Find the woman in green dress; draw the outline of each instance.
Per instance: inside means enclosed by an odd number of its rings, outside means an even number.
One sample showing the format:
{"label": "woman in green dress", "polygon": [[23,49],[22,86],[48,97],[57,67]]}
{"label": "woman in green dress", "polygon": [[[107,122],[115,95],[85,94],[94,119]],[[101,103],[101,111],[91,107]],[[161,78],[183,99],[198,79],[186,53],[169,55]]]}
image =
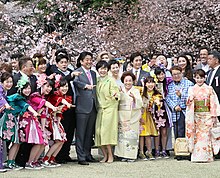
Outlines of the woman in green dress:
{"label": "woman in green dress", "polygon": [[119,89],[114,79],[108,76],[108,63],[105,61],[99,61],[96,66],[96,70],[98,71],[100,77],[99,78],[97,82],[97,89],[98,109],[98,113],[96,123],[95,144],[96,146],[101,147],[102,152],[104,156],[104,158],[99,162],[106,162],[110,163],[113,162],[112,146],[113,146],[117,144],[118,132],[118,101],[120,97],[120,94]]}

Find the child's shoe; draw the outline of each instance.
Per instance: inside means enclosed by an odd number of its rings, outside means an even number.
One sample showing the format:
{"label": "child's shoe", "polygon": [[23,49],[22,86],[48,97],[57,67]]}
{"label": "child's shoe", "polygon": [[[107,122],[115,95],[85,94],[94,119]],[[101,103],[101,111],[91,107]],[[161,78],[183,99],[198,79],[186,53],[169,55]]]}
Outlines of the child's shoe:
{"label": "child's shoe", "polygon": [[147,150],[146,153],[146,155],[149,160],[155,160],[155,159],[152,154],[150,151],[150,154]]}
{"label": "child's shoe", "polygon": [[159,150],[158,149],[155,153],[155,159],[158,159],[162,158]]}

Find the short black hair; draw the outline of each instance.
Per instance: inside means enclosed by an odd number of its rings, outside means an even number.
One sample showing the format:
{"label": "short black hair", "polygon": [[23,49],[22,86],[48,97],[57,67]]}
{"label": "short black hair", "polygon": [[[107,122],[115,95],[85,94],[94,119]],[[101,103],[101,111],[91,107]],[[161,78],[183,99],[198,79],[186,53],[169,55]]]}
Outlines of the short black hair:
{"label": "short black hair", "polygon": [[77,68],[81,67],[81,65],[80,61],[83,61],[87,55],[91,56],[93,59],[93,54],[91,52],[83,51],[85,52],[81,52],[77,60],[77,65],[76,63]]}
{"label": "short black hair", "polygon": [[111,59],[108,63],[108,70],[112,69],[111,68],[111,65],[118,64],[118,66],[120,66],[119,61],[118,61],[114,59],[112,61]]}
{"label": "short black hair", "polygon": [[130,62],[132,62],[133,64],[134,58],[135,58],[139,56],[141,56],[141,57],[143,61],[143,57],[141,53],[139,52],[134,52],[136,53],[132,53],[130,57]]}
{"label": "short black hair", "polygon": [[19,61],[19,68],[20,70],[25,66],[28,61],[31,61],[33,63],[32,59],[31,58],[27,56],[25,56],[21,57],[18,61]]}
{"label": "short black hair", "polygon": [[109,66],[107,62],[103,60],[99,61],[96,65],[96,70],[98,71],[99,68],[103,67],[108,69],[108,65]]}
{"label": "short black hair", "polygon": [[194,76],[198,75],[203,78],[205,78],[206,74],[206,72],[202,69],[198,69],[194,72]]}
{"label": "short black hair", "polygon": [[135,75],[131,72],[129,71],[127,71],[123,73],[121,77],[121,82],[124,83],[124,81],[125,77],[130,76],[131,76],[134,82],[136,79]]}
{"label": "short black hair", "polygon": [[6,80],[7,80],[11,77],[12,79],[12,74],[11,74],[8,72],[3,72],[1,76],[1,83],[2,83]]}
{"label": "short black hair", "polygon": [[220,63],[220,52],[219,52],[215,50],[213,51],[212,51],[208,54],[211,55],[218,60],[218,63]]}

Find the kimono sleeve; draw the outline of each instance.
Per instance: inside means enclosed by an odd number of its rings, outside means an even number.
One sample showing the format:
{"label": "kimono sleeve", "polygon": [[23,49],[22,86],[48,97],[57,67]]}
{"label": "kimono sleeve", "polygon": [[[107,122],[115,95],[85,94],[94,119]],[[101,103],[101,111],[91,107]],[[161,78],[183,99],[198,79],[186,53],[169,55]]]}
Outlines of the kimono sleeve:
{"label": "kimono sleeve", "polygon": [[110,94],[114,99],[116,95],[117,97],[118,95],[118,100],[120,97],[120,92],[118,87],[116,83],[112,78],[110,81]]}
{"label": "kimono sleeve", "polygon": [[136,100],[135,104],[133,108],[134,109],[141,109],[143,105],[143,103],[142,98],[138,89],[134,89],[133,92],[134,95]]}
{"label": "kimono sleeve", "polygon": [[35,104],[36,106],[37,104],[37,109],[41,109],[45,104],[46,102],[47,101],[39,96],[35,96],[31,98],[31,102]]}
{"label": "kimono sleeve", "polygon": [[[190,87],[188,91],[188,94],[186,112],[185,122],[186,126],[186,137],[188,144],[189,151],[192,152],[194,148],[194,140],[196,132],[195,129],[195,124],[194,119],[195,121],[194,116],[195,118],[194,111],[194,102],[193,97],[194,99],[194,95],[193,91],[194,87]],[[191,102],[188,101],[190,100]]]}
{"label": "kimono sleeve", "polygon": [[21,115],[25,114],[24,113],[24,111],[25,113],[30,105],[26,102],[23,100],[17,100],[16,103],[16,105],[20,106],[21,109],[20,114]]}
{"label": "kimono sleeve", "polygon": [[217,117],[215,116],[220,116],[220,107],[219,103],[218,98],[213,88],[210,86],[211,87],[210,90],[210,110],[211,116]]}
{"label": "kimono sleeve", "polygon": [[0,86],[0,107],[2,107],[6,104],[7,104],[6,98],[5,100],[3,93],[4,93],[2,86]]}

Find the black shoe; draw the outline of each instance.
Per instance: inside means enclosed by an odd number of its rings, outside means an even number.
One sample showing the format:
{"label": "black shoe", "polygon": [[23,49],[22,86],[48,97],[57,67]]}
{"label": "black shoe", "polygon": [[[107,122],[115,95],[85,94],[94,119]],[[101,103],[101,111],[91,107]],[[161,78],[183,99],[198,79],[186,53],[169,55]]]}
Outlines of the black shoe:
{"label": "black shoe", "polygon": [[78,164],[83,165],[89,165],[89,163],[85,161],[78,161]]}
{"label": "black shoe", "polygon": [[75,162],[78,161],[71,158],[71,157],[68,157],[64,160],[67,162]]}
{"label": "black shoe", "polygon": [[67,161],[65,160],[56,160],[57,163],[62,164],[67,164]]}
{"label": "black shoe", "polygon": [[92,157],[88,159],[86,159],[87,162],[96,163],[94,162],[99,162],[99,161],[95,159]]}

